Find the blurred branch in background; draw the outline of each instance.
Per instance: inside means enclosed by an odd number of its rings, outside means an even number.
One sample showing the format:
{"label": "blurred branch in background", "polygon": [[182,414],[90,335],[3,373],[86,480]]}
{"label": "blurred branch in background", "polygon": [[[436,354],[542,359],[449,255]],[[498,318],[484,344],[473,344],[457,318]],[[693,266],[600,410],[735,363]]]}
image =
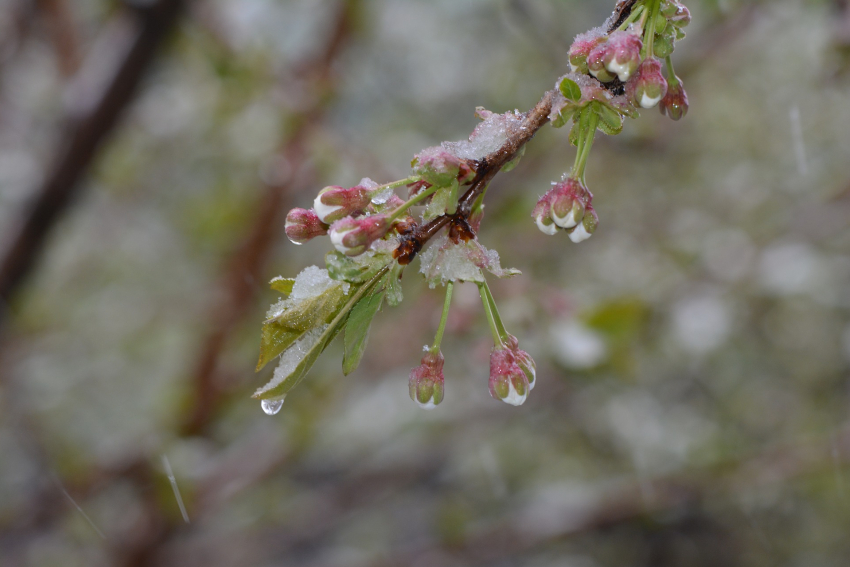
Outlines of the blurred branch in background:
{"label": "blurred branch in background", "polygon": [[220,375],[219,362],[232,329],[243,317],[257,296],[257,282],[261,280],[273,245],[282,233],[285,212],[290,207],[288,197],[313,179],[307,154],[307,140],[335,97],[337,84],[333,72],[333,66],[351,33],[361,0],[343,0],[323,51],[319,56],[305,61],[293,69],[293,79],[302,83],[306,92],[311,93],[310,103],[291,119],[291,127],[287,138],[266,171],[264,192],[257,205],[243,242],[234,255],[222,282],[223,293],[220,303],[210,310],[214,317],[209,326],[210,331],[202,345],[193,371],[192,406],[187,413],[182,430],[187,435],[204,433],[227,387],[226,376]]}
{"label": "blurred branch in background", "polygon": [[79,41],[67,0],[37,0],[38,7],[44,14],[48,24],[51,38],[57,58],[59,69],[64,77],[71,77],[78,71],[81,59]]}
{"label": "blurred branch in background", "polygon": [[[138,87],[154,61],[156,53],[176,22],[183,6],[182,0],[161,0],[154,2],[134,3],[121,10],[106,27],[93,46],[84,64],[67,88],[65,124],[59,134],[55,154],[45,169],[44,180],[34,191],[29,204],[18,222],[10,228],[0,249],[0,302],[11,303],[20,286],[39,261],[51,230],[62,217],[78,194],[103,142],[115,128],[121,116],[135,95]],[[65,49],[72,40],[69,32],[62,32],[66,37],[56,40],[57,49]],[[53,6],[55,15],[63,13],[60,3]],[[8,315],[0,310],[0,327]],[[64,22],[66,18],[53,15],[50,20]],[[63,28],[67,23],[53,24]],[[63,66],[72,64],[70,58]]]}

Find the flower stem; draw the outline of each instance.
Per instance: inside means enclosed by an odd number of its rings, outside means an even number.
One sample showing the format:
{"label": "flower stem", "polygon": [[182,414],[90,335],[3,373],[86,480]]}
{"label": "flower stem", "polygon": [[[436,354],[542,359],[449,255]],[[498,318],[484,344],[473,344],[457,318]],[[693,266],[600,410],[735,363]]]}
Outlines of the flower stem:
{"label": "flower stem", "polygon": [[578,145],[576,159],[571,174],[572,178],[581,180],[584,184],[585,170],[594,138],[599,119],[597,114],[590,105],[583,110],[579,125],[580,130],[578,140]]}
{"label": "flower stem", "polygon": [[420,176],[412,176],[396,181],[380,185],[371,190],[374,192],[376,192],[387,189],[393,189],[416,182],[420,180]]}
{"label": "flower stem", "polygon": [[665,58],[666,62],[667,74],[667,82],[670,87],[674,87],[678,86],[680,82],[679,79],[675,73],[671,57],[669,56]]}
{"label": "flower stem", "polygon": [[427,189],[417,194],[399,207],[391,213],[388,219],[390,223],[394,221],[402,215],[406,210],[427,198],[441,188],[436,186],[432,186]]}
{"label": "flower stem", "polygon": [[484,309],[493,338],[495,347],[504,347],[503,343],[495,321],[486,289],[486,282],[484,283],[478,283],[479,291],[482,301]]}
{"label": "flower stem", "polygon": [[493,296],[486,281],[483,281],[483,288],[486,293],[487,297],[494,320],[501,339],[503,341],[507,341],[508,333],[501,318]]}
{"label": "flower stem", "polygon": [[631,12],[629,16],[621,25],[616,31],[623,31],[631,24],[637,20],[640,15],[645,11],[645,7],[642,5],[636,8]]}
{"label": "flower stem", "polygon": [[446,325],[452,296],[454,281],[448,281],[446,288],[446,292],[443,309],[439,325],[431,351],[433,354],[439,351],[440,346]]}
{"label": "flower stem", "polygon": [[654,41],[657,17],[660,9],[660,0],[648,0],[649,23],[644,37],[644,41],[646,49],[646,59],[651,59],[654,55]]}

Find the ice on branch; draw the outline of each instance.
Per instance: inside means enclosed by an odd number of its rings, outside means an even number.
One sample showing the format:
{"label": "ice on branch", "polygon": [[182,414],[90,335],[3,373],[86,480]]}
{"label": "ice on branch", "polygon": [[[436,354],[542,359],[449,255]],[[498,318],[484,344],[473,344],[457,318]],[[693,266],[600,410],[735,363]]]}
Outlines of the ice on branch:
{"label": "ice on branch", "polygon": [[467,141],[449,142],[443,142],[442,147],[460,159],[479,160],[487,155],[500,149],[507,141],[509,137],[516,135],[522,129],[523,114],[516,111],[498,114],[481,109],[477,114],[484,119],[474,130]]}
{"label": "ice on branch", "polygon": [[484,282],[483,269],[498,277],[508,277],[520,274],[519,270],[501,268],[498,251],[488,249],[479,243],[477,238],[464,242],[454,243],[446,234],[436,238],[430,247],[420,255],[420,270],[432,290],[438,284],[445,284],[451,281]]}

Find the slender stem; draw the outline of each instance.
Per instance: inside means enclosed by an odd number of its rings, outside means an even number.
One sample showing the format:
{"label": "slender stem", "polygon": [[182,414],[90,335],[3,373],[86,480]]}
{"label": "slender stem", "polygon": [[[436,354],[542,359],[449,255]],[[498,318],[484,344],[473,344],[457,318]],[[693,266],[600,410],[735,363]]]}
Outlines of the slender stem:
{"label": "slender stem", "polygon": [[406,210],[427,198],[442,187],[432,186],[427,189],[417,194],[392,212],[388,220],[390,223],[400,217]]}
{"label": "slender stem", "polygon": [[487,292],[483,283],[477,283],[484,308],[485,314],[487,318],[494,341],[494,345],[498,347],[504,346],[492,312],[490,303],[487,296]]}
{"label": "slender stem", "polygon": [[649,4],[647,11],[649,14],[649,21],[648,28],[645,35],[646,59],[650,59],[655,55],[653,50],[657,16],[660,8],[660,0],[648,0]]}
{"label": "slender stem", "polygon": [[420,177],[415,175],[400,180],[380,185],[371,190],[373,192],[378,192],[382,190],[389,189],[393,189],[419,181]]}
{"label": "slender stem", "polygon": [[644,13],[645,9],[643,5],[636,8],[631,12],[629,16],[620,26],[616,31],[624,31],[628,26],[634,22]]}
{"label": "slender stem", "polygon": [[674,87],[678,86],[680,82],[674,70],[672,60],[670,56],[665,58],[666,62],[667,74],[667,81],[669,86]]}
{"label": "slender stem", "polygon": [[585,181],[585,172],[586,166],[594,140],[599,117],[594,111],[589,118],[587,138],[585,140],[580,167],[580,178],[583,184]]}
{"label": "slender stem", "polygon": [[596,128],[599,120],[598,115],[592,108],[588,106],[583,110],[579,125],[580,130],[576,158],[571,174],[574,179],[579,179],[584,183],[585,170],[595,135]]}
{"label": "slender stem", "polygon": [[506,329],[502,320],[493,296],[486,281],[483,281],[483,288],[487,295],[488,302],[496,324],[497,329],[503,342],[506,341],[509,334]]}
{"label": "slender stem", "polygon": [[447,322],[453,290],[454,282],[450,281],[447,284],[446,292],[443,309],[439,325],[431,351],[433,353],[438,352]]}

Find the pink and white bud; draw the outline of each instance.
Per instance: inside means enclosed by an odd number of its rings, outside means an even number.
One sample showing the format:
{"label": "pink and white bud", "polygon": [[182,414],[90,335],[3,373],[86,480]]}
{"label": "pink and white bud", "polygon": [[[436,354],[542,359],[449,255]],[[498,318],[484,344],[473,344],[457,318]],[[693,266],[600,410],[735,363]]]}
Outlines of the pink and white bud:
{"label": "pink and white bud", "polygon": [[459,176],[462,160],[450,152],[444,149],[440,146],[435,146],[424,149],[415,156],[412,162],[413,172],[424,180],[432,185],[442,187],[449,186]]}
{"label": "pink and white bud", "polygon": [[434,409],[444,398],[444,376],[443,372],[444,358],[441,352],[433,353],[429,351],[422,357],[420,366],[411,370],[409,377],[409,389],[410,397],[423,409]]}
{"label": "pink and white bud", "polygon": [[579,224],[584,216],[586,208],[592,199],[592,195],[579,179],[570,178],[557,184],[549,191],[549,201],[551,205],[551,217],[555,224],[562,228],[571,228]]}
{"label": "pink and white bud", "polygon": [[633,82],[633,90],[632,97],[635,105],[647,109],[655,107],[667,93],[668,85],[661,71],[661,64],[659,60],[654,58],[643,61]]}
{"label": "pink and white bud", "polygon": [[568,232],[569,237],[573,243],[580,243],[589,238],[597,229],[599,221],[598,216],[592,205],[588,204],[582,222],[575,227],[575,228]]}
{"label": "pink and white bud", "polygon": [[600,63],[604,66],[604,70],[612,77],[616,75],[622,82],[626,82],[637,70],[640,63],[640,53],[642,46],[641,39],[633,33],[625,31],[616,31],[610,34],[608,41],[595,47],[587,57],[589,71],[602,82],[609,82],[600,77]]}
{"label": "pink and white bud", "polygon": [[314,210],[310,209],[296,208],[289,211],[285,221],[285,232],[288,238],[294,243],[300,245],[318,236],[326,235],[328,231],[328,225],[321,222]]}
{"label": "pink and white bud", "polygon": [[608,71],[605,64],[605,56],[609,47],[608,42],[601,42],[592,49],[586,57],[586,61],[588,72],[602,83],[607,83],[614,80],[615,75]]}
{"label": "pink and white bud", "polygon": [[683,86],[682,80],[675,76],[676,80],[669,86],[666,94],[662,99],[659,105],[660,112],[674,120],[679,120],[687,114],[689,106],[687,94]]}
{"label": "pink and white bud", "polygon": [[492,397],[514,406],[522,405],[527,398],[530,389],[528,379],[524,371],[518,364],[512,351],[505,347],[497,346],[491,351],[490,364],[489,390]]}
{"label": "pink and white bud", "polygon": [[559,229],[558,225],[556,225],[551,215],[551,203],[549,199],[551,191],[550,191],[539,199],[539,200],[532,212],[532,217],[540,231],[548,235],[554,235]]}
{"label": "pink and white bud", "polygon": [[366,251],[372,243],[380,239],[388,232],[390,225],[387,213],[369,216],[359,217],[347,217],[333,223],[330,227],[329,235],[332,243],[337,250],[349,256],[357,256]]}
{"label": "pink and white bud", "polygon": [[518,339],[512,335],[508,335],[506,345],[513,354],[517,364],[524,372],[528,381],[529,387],[529,392],[534,388],[536,381],[536,365],[534,361],[526,351],[519,349],[518,344]]}
{"label": "pink and white bud", "polygon": [[685,28],[691,21],[691,16],[687,7],[677,2],[675,5],[675,9],[667,18],[670,23],[679,28]]}
{"label": "pink and white bud", "polygon": [[361,186],[346,188],[339,186],[328,186],[321,190],[314,201],[314,209],[322,222],[330,224],[347,216],[362,213],[370,203],[372,191],[368,188]]}
{"label": "pink and white bud", "polygon": [[606,40],[606,37],[590,32],[577,35],[570,47],[568,56],[572,71],[576,73],[588,74],[588,66],[587,59],[590,52],[598,45]]}

